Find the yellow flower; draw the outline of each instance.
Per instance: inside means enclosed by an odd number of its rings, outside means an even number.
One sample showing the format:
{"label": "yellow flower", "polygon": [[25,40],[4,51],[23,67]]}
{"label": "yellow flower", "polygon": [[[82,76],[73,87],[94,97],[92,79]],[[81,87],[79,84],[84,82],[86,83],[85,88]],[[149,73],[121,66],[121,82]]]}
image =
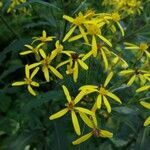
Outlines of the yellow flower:
{"label": "yellow flower", "polygon": [[135,81],[139,80],[141,85],[143,85],[147,82],[145,81],[150,81],[150,72],[148,71],[143,70],[139,69],[134,69],[136,70],[132,69],[126,69],[128,70],[124,70],[119,72],[120,76],[127,76],[129,79],[127,83],[128,86],[131,86]]}
{"label": "yellow flower", "polygon": [[37,74],[37,73],[39,69],[39,67],[35,68],[31,74],[30,76],[30,69],[28,65],[26,65],[25,68],[25,76],[24,81],[20,81],[16,82],[13,83],[12,86],[16,86],[27,85],[27,88],[30,93],[35,96],[36,96],[36,94],[34,90],[33,90],[31,86],[39,87],[39,83],[36,82],[31,79]]}
{"label": "yellow flower", "polygon": [[44,45],[44,43],[41,43],[39,44],[35,47],[34,47],[30,45],[25,45],[25,48],[26,46],[29,50],[24,51],[19,53],[21,55],[27,55],[33,53],[34,53],[36,60],[39,61],[40,60],[39,51],[40,48],[42,48],[40,47]]}
{"label": "yellow flower", "polygon": [[[96,57],[97,55],[97,37],[100,41],[101,40],[105,43],[111,47],[112,47],[112,45],[110,41],[105,38],[105,37],[101,35],[101,28],[104,24],[93,23],[91,24],[87,24],[86,27],[87,31],[85,35],[87,38],[87,35],[90,35],[91,37],[91,41],[93,56]],[[69,39],[69,43],[70,42],[74,41],[81,38],[83,37],[81,35],[77,35]]]}
{"label": "yellow flower", "polygon": [[[70,57],[69,58],[69,59],[58,64],[59,65],[55,68],[58,68],[66,64],[68,64],[70,65],[66,68],[70,70],[66,70],[67,75],[68,74],[72,74],[73,73],[73,76],[74,82],[77,82],[78,77],[78,73],[79,67],[80,65],[84,70],[88,70],[88,66],[86,64],[82,59],[82,56],[83,58],[84,54],[79,54],[79,56],[76,52],[70,51],[65,51],[61,52],[65,54]],[[70,71],[71,69],[73,71],[71,71],[72,73],[70,73]]]}
{"label": "yellow flower", "polygon": [[94,85],[87,85],[80,87],[80,89],[78,90],[84,91],[88,91],[88,93],[90,93],[97,92],[98,94],[96,101],[97,105],[97,108],[100,109],[102,104],[102,100],[104,104],[105,105],[108,112],[109,114],[111,111],[111,107],[109,102],[107,98],[107,96],[111,98],[117,102],[120,103],[122,103],[119,97],[118,97],[114,94],[108,90],[107,91],[106,87],[112,78],[113,76],[113,72],[110,72],[105,81],[104,84],[99,87]]}
{"label": "yellow flower", "polygon": [[41,65],[42,66],[42,70],[44,74],[46,81],[49,82],[50,80],[49,74],[49,70],[56,76],[61,79],[63,79],[63,76],[57,71],[58,70],[54,68],[51,64],[52,60],[53,60],[51,56],[53,55],[48,55],[47,57],[44,51],[45,50],[40,49],[39,52],[41,56],[43,59],[44,60],[39,61],[41,62],[31,64],[30,67],[31,68],[37,67],[37,66]]}
{"label": "yellow flower", "polygon": [[[148,109],[150,109],[150,103],[141,101],[140,104],[144,107]],[[145,126],[146,126],[150,125],[150,116],[145,120],[144,125]]]}
{"label": "yellow flower", "polygon": [[42,41],[40,42],[44,43],[54,40],[52,39],[56,37],[54,36],[48,36],[47,38],[47,34],[45,30],[43,30],[42,35],[41,37],[33,37],[34,40],[33,40],[32,44],[37,41]]}
{"label": "yellow flower", "polygon": [[97,127],[97,123],[95,124],[93,120],[92,119],[92,118],[88,120],[91,122],[89,127],[93,130],[92,131],[82,136],[76,140],[72,142],[74,146],[75,145],[79,144],[83,142],[84,142],[93,136],[93,137],[97,137],[98,139],[98,137],[107,138],[112,138],[113,137],[113,133],[110,132],[106,130],[103,130]]}
{"label": "yellow flower", "polygon": [[75,18],[69,17],[71,16],[64,15],[63,18],[68,21],[73,25],[66,35],[65,36],[63,40],[63,42],[69,39],[70,37],[73,33],[78,26],[80,32],[82,36],[86,42],[87,43],[88,43],[88,39],[87,38],[84,30],[85,30],[83,26],[83,25],[88,17],[89,17],[89,13],[88,13],[84,15],[80,12],[79,13]]}
{"label": "yellow flower", "polygon": [[76,115],[76,113],[81,113],[81,117],[83,113],[84,114],[93,115],[93,113],[89,110],[81,107],[75,106],[84,96],[86,94],[83,92],[81,92],[74,98],[71,97],[67,88],[65,88],[67,87],[63,85],[62,87],[65,95],[68,102],[66,105],[66,108],[65,108],[54,114],[49,117],[50,121],[51,120],[61,117],[67,113],[68,112],[72,113],[71,114],[72,121],[74,129],[77,134],[78,135],[82,134],[81,133],[79,124],[78,119]]}
{"label": "yellow flower", "polygon": [[140,56],[144,56],[145,54],[146,58],[150,59],[149,45],[148,44],[143,42],[138,45],[126,42],[124,43],[125,45],[125,49],[133,50],[137,50],[138,51]]}

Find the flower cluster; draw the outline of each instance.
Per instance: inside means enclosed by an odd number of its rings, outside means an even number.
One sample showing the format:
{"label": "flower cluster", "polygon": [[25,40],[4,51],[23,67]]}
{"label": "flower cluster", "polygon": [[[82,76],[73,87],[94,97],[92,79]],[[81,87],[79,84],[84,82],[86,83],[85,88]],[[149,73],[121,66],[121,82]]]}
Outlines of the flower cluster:
{"label": "flower cluster", "polygon": [[[136,63],[139,63],[138,68],[135,68],[135,64],[131,65],[126,62],[113,48],[112,39],[109,35],[119,35],[124,36],[125,34],[124,29],[121,23],[121,16],[117,11],[112,13],[97,13],[92,10],[88,10],[86,13],[80,12],[74,17],[66,15],[63,16],[64,20],[70,23],[69,29],[63,38],[62,42],[58,40],[55,41],[55,48],[50,50],[48,47],[48,43],[52,43],[56,37],[47,35],[46,31],[42,31],[42,36],[37,37],[33,37],[33,42],[29,45],[25,45],[26,50],[20,52],[20,56],[29,55],[34,56],[34,61],[30,64],[25,65],[25,77],[23,81],[16,82],[12,84],[14,86],[27,85],[28,90],[31,94],[35,96],[36,94],[32,87],[33,86],[38,87],[41,85],[39,83],[32,80],[35,75],[41,71],[47,83],[53,80],[53,76],[62,79],[66,75],[72,75],[74,83],[78,82],[80,71],[78,70],[82,69],[86,71],[90,69],[90,62],[86,62],[90,57],[92,61],[93,60],[99,59],[101,63],[98,63],[103,67],[104,73],[108,75],[103,82],[98,84],[88,83],[80,87],[77,96],[72,97],[69,92],[69,91],[65,85],[62,85],[63,90],[66,97],[67,103],[64,104],[64,108],[49,117],[50,121],[61,117],[69,113],[71,114],[71,118],[74,130],[77,135],[81,135],[81,131],[80,124],[78,120],[78,115],[81,119],[91,130],[90,132],[82,136],[73,142],[74,145],[82,143],[88,139],[93,136],[98,137],[110,138],[114,135],[110,131],[104,130],[99,127],[99,123],[97,121],[97,112],[102,109],[106,109],[107,113],[110,114],[112,110],[111,100],[120,104],[122,104],[123,100],[119,98],[118,94],[114,94],[114,91],[107,87],[115,74],[118,74],[119,69],[119,75],[127,80],[121,84],[125,83],[129,86],[136,86],[136,92],[138,93],[150,89],[149,80],[150,82],[150,73],[149,69],[144,68],[143,61],[149,61],[150,57],[149,46],[147,43],[143,42],[137,45],[126,42],[124,43],[125,47],[125,50],[136,50],[140,52],[137,54]],[[65,43],[69,43],[77,42],[82,43],[86,47],[85,51],[77,50],[76,49],[72,50],[65,49]],[[82,106],[83,98],[88,99],[90,96],[92,97],[92,105],[85,107]],[[145,102],[140,102],[144,107],[149,108],[148,104]],[[146,126],[150,124],[149,117],[144,124]],[[63,66],[66,74],[64,74],[60,71]],[[129,5],[129,1],[126,1],[126,5]],[[30,75],[30,70],[33,70],[31,74]],[[107,33],[102,32],[107,30]],[[106,0],[104,4],[108,3]],[[125,9],[123,4],[121,8],[123,7]],[[61,59],[56,59],[59,57]],[[94,98],[91,96],[94,95]],[[114,0],[112,3],[116,1]]]}
{"label": "flower cluster", "polygon": [[140,14],[143,9],[142,2],[142,0],[104,0],[102,4],[105,6],[111,6],[113,9],[114,10],[124,14],[131,15],[136,14],[136,13]]}

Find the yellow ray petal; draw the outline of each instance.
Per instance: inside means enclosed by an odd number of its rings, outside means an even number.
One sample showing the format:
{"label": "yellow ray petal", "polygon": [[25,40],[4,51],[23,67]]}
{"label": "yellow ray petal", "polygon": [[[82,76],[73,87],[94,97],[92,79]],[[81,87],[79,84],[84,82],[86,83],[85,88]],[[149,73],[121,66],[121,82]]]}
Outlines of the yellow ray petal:
{"label": "yellow ray petal", "polygon": [[83,60],[78,59],[78,61],[80,65],[83,69],[88,70],[88,68],[87,64],[82,61]]}
{"label": "yellow ray petal", "polygon": [[30,74],[29,66],[27,65],[25,65],[25,72],[26,78],[29,78]]}
{"label": "yellow ray petal", "polygon": [[79,28],[79,29],[86,43],[89,43],[88,39],[84,30],[80,25]]}
{"label": "yellow ray petal", "polygon": [[73,33],[76,28],[76,26],[75,26],[71,28],[65,36],[63,40],[64,43]]}
{"label": "yellow ray petal", "polygon": [[130,86],[132,85],[136,78],[136,75],[133,75],[128,82],[127,85]]}
{"label": "yellow ray petal", "polygon": [[108,68],[108,61],[106,56],[103,50],[101,48],[102,57],[104,62],[105,70],[109,69]]}
{"label": "yellow ray petal", "polygon": [[36,96],[36,93],[35,92],[29,84],[27,87],[29,92],[34,96]]}
{"label": "yellow ray petal", "polygon": [[100,35],[97,35],[101,40],[111,47],[112,47],[112,44],[104,37]]}
{"label": "yellow ray petal", "polygon": [[44,76],[47,82],[51,81],[50,80],[49,73],[49,71],[47,67],[43,67],[42,70],[44,74]]}
{"label": "yellow ray petal", "polygon": [[98,56],[97,55],[97,45],[95,36],[93,34],[92,39],[92,52],[94,57]]}
{"label": "yellow ray petal", "polygon": [[23,81],[20,81],[12,83],[12,86],[19,86],[27,84]]}
{"label": "yellow ray petal", "polygon": [[103,96],[103,100],[104,104],[105,105],[108,112],[109,114],[111,111],[111,107],[109,102],[105,96]]}
{"label": "yellow ray petal", "polygon": [[74,36],[69,39],[68,42],[72,42],[78,40],[82,38],[82,34],[81,34]]}
{"label": "yellow ray petal", "polygon": [[54,114],[49,117],[50,120],[53,120],[61,117],[67,113],[69,111],[68,108],[64,108],[66,109],[63,109]]}
{"label": "yellow ray petal", "polygon": [[63,79],[63,76],[53,67],[49,65],[49,69],[52,71],[54,75],[61,79]]}
{"label": "yellow ray petal", "polygon": [[146,108],[149,109],[150,109],[150,103],[142,101],[139,103]]}
{"label": "yellow ray petal", "polygon": [[112,138],[113,137],[113,133],[110,132],[106,130],[100,130],[100,137],[108,138]]}
{"label": "yellow ray petal", "polygon": [[72,23],[74,22],[74,19],[72,17],[65,15],[63,15],[63,18],[68,21]]}
{"label": "yellow ray petal", "polygon": [[39,63],[34,63],[30,65],[29,66],[30,69],[34,68],[42,64],[40,63],[42,62],[37,62]]}
{"label": "yellow ray petal", "polygon": [[119,97],[118,97],[114,94],[110,92],[108,92],[108,90],[106,95],[110,97],[116,101],[120,103],[122,103]]}
{"label": "yellow ray petal", "polygon": [[93,115],[95,114],[91,111],[87,109],[80,107],[75,107],[75,110],[78,110],[80,112],[91,115]]}
{"label": "yellow ray petal", "polygon": [[73,75],[74,82],[77,82],[78,76],[78,65],[76,61],[75,63]]}
{"label": "yellow ray petal", "polygon": [[92,122],[89,118],[85,113],[79,112],[79,114],[81,118],[85,123],[87,125],[91,128],[94,128],[94,126]]}
{"label": "yellow ray petal", "polygon": [[97,103],[97,108],[100,109],[101,108],[102,100],[102,96],[100,95],[99,94],[96,101]]}
{"label": "yellow ray petal", "polygon": [[26,55],[32,53],[33,53],[33,52],[29,50],[30,51],[25,51],[18,53],[21,55]]}
{"label": "yellow ray petal", "polygon": [[46,55],[43,49],[40,49],[39,51],[41,56],[42,56],[43,59],[47,58],[46,57]]}
{"label": "yellow ray petal", "polygon": [[69,102],[72,100],[68,90],[66,86],[64,85],[62,85],[63,90],[67,100]]}
{"label": "yellow ray petal", "polygon": [[42,35],[45,39],[47,35],[45,30],[43,30]]}
{"label": "yellow ray petal", "polygon": [[149,89],[150,89],[150,85],[147,85],[143,86],[137,89],[136,91],[137,93],[140,92],[145,91]]}
{"label": "yellow ray petal", "polygon": [[31,50],[34,48],[30,45],[26,44],[27,45],[23,45]]}
{"label": "yellow ray petal", "polygon": [[56,68],[58,68],[68,63],[69,63],[70,60],[65,60],[67,61],[64,61],[58,64]]}
{"label": "yellow ray petal", "polygon": [[32,81],[31,84],[32,86],[39,87],[39,83],[38,83],[34,81]]}
{"label": "yellow ray petal", "polygon": [[121,26],[119,22],[116,22],[121,32],[122,36],[124,36],[125,35],[123,27]]}
{"label": "yellow ray petal", "polygon": [[145,120],[144,125],[145,126],[146,126],[150,125],[150,116]]}
{"label": "yellow ray petal", "polygon": [[93,53],[91,50],[90,52],[89,52],[85,55],[84,56],[82,59],[84,61],[90,57]]}
{"label": "yellow ray petal", "polygon": [[72,142],[74,146],[75,145],[79,144],[85,141],[91,137],[93,135],[91,131],[90,133],[86,134],[83,136],[82,136],[76,140]]}
{"label": "yellow ray petal", "polygon": [[80,135],[81,133],[79,123],[76,115],[74,111],[71,111],[71,116],[74,129],[77,135]]}
{"label": "yellow ray petal", "polygon": [[82,91],[80,92],[79,93],[74,100],[74,103],[77,104],[86,94],[86,92]]}
{"label": "yellow ray petal", "polygon": [[31,78],[30,76],[31,79],[36,75],[39,70],[39,67],[37,67],[37,69],[36,67],[32,73],[31,74]]}
{"label": "yellow ray petal", "polygon": [[134,70],[130,69],[126,70],[124,70],[119,72],[119,75],[123,76],[129,74],[134,73]]}
{"label": "yellow ray petal", "polygon": [[113,76],[113,72],[110,72],[107,77],[104,83],[104,87],[106,87],[112,78]]}

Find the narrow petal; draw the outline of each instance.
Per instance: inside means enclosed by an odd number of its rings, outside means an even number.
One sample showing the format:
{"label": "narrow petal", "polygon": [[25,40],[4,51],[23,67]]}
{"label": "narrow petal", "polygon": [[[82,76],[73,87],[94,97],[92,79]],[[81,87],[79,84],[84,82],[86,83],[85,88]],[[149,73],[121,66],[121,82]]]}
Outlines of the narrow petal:
{"label": "narrow petal", "polygon": [[25,65],[25,74],[28,79],[30,75],[29,65]]}
{"label": "narrow petal", "polygon": [[89,52],[85,55],[84,56],[82,59],[84,61],[90,57],[93,53],[91,50],[90,52]]}
{"label": "narrow petal", "polygon": [[27,87],[29,92],[34,96],[36,96],[36,93],[35,92],[29,84]]}
{"label": "narrow petal", "polygon": [[58,64],[56,68],[58,68],[68,63],[69,63],[70,60],[65,60],[67,61],[64,61]]}
{"label": "narrow petal", "polygon": [[21,55],[26,55],[32,53],[33,53],[33,52],[29,50],[30,51],[25,51],[18,53]]}
{"label": "narrow petal", "polygon": [[112,47],[112,44],[104,37],[100,35],[97,35],[100,39],[111,47]]}
{"label": "narrow petal", "polygon": [[87,140],[92,136],[92,132],[91,132],[87,134],[86,134],[83,136],[82,136],[76,140],[72,142],[74,146],[75,145],[79,144]]}
{"label": "narrow petal", "polygon": [[19,86],[27,84],[23,81],[20,81],[12,83],[12,86]]}
{"label": "narrow petal", "polygon": [[88,70],[88,68],[87,64],[85,64],[82,60],[78,59],[78,61],[80,65],[83,69]]}
{"label": "narrow petal", "polygon": [[80,25],[79,28],[79,29],[86,43],[89,43],[88,39],[84,30]]}
{"label": "narrow petal", "polygon": [[31,78],[30,76],[31,80],[37,73],[39,71],[39,67],[38,67],[36,68],[35,68],[31,74]]}
{"label": "narrow petal", "polygon": [[63,109],[54,114],[49,117],[50,120],[53,120],[61,117],[66,114],[69,110],[66,108],[64,109]]}
{"label": "narrow petal", "polygon": [[126,70],[124,70],[119,72],[120,75],[123,76],[129,74],[134,73],[134,70],[130,69]]}
{"label": "narrow petal", "polygon": [[99,94],[96,101],[97,103],[97,108],[100,109],[101,108],[102,100],[102,96]]}
{"label": "narrow petal", "polygon": [[92,39],[92,48],[93,56],[96,57],[97,55],[97,45],[95,36],[93,34]]}
{"label": "narrow petal", "polygon": [[51,81],[50,80],[49,73],[49,71],[47,67],[43,67],[42,70],[44,74],[44,76],[47,82]]}
{"label": "narrow petal", "polygon": [[47,58],[46,57],[46,55],[43,49],[40,49],[39,51],[41,56],[42,56],[43,59]]}
{"label": "narrow petal", "polygon": [[64,43],[73,33],[76,28],[76,26],[75,26],[71,28],[65,36],[63,40]]}
{"label": "narrow petal", "polygon": [[79,123],[76,115],[74,111],[71,111],[71,116],[74,129],[77,135],[80,135],[81,133]]}
{"label": "narrow petal", "polygon": [[42,62],[37,62],[39,63],[34,63],[30,65],[29,66],[30,69],[34,68],[42,64],[40,63]]}
{"label": "narrow petal", "polygon": [[26,44],[27,45],[23,45],[31,50],[34,48],[30,45]]}
{"label": "narrow petal", "polygon": [[116,22],[121,32],[122,36],[124,36],[125,35],[123,27],[121,26],[119,22]]}
{"label": "narrow petal", "polygon": [[74,36],[69,39],[68,42],[72,42],[78,40],[82,38],[82,34],[81,34]]}
{"label": "narrow petal", "polygon": [[82,91],[80,92],[79,93],[74,100],[74,103],[77,104],[86,94],[86,92]]}
{"label": "narrow petal", "polygon": [[113,76],[113,72],[110,72],[107,77],[104,83],[104,87],[106,87],[112,78]]}
{"label": "narrow petal", "polygon": [[119,97],[118,97],[114,94],[110,92],[108,92],[108,90],[106,95],[110,97],[116,101],[120,103],[122,103]]}
{"label": "narrow petal", "polygon": [[79,112],[79,114],[81,118],[85,123],[85,124],[91,128],[94,128],[94,126],[92,122],[89,118],[85,113]]}
{"label": "narrow petal", "polygon": [[142,101],[139,103],[144,107],[148,109],[150,109],[150,103]]}
{"label": "narrow petal", "polygon": [[102,130],[101,128],[100,133],[100,137],[108,138],[112,138],[113,137],[113,133],[110,132],[106,130]]}
{"label": "narrow petal", "polygon": [[130,86],[132,85],[136,78],[136,75],[133,75],[128,82],[127,85]]}
{"label": "narrow petal", "polygon": [[76,61],[75,64],[73,75],[74,82],[77,82],[78,76],[78,65]]}
{"label": "narrow petal", "polygon": [[98,86],[92,85],[86,85],[82,86],[78,89],[81,90],[93,90],[98,88]]}
{"label": "narrow petal", "polygon": [[32,81],[31,84],[32,86],[39,87],[39,83],[38,83],[34,81]]}
{"label": "narrow petal", "polygon": [[91,111],[87,109],[80,107],[75,107],[75,110],[78,110],[80,112],[91,115],[93,115],[95,114]]}
{"label": "narrow petal", "polygon": [[53,67],[49,65],[49,69],[52,71],[54,75],[61,79],[63,79],[63,76]]}
{"label": "narrow petal", "polygon": [[145,126],[146,126],[150,125],[150,116],[145,120],[144,125]]}
{"label": "narrow petal", "polygon": [[72,17],[65,15],[63,15],[63,18],[68,21],[72,23],[74,22],[74,19]]}
{"label": "narrow petal", "polygon": [[147,85],[143,86],[137,89],[136,91],[137,93],[140,92],[145,91],[149,89],[150,89],[150,85]]}
{"label": "narrow petal", "polygon": [[103,96],[103,100],[104,104],[105,105],[108,112],[109,114],[111,111],[111,107],[109,102],[105,96]]}
{"label": "narrow petal", "polygon": [[43,30],[42,35],[45,39],[47,35],[45,30]]}
{"label": "narrow petal", "polygon": [[72,100],[68,90],[66,86],[64,85],[62,85],[63,90],[67,100],[69,102]]}
{"label": "narrow petal", "polygon": [[103,50],[101,48],[102,57],[104,62],[105,70],[109,69],[108,68],[108,61],[106,56]]}

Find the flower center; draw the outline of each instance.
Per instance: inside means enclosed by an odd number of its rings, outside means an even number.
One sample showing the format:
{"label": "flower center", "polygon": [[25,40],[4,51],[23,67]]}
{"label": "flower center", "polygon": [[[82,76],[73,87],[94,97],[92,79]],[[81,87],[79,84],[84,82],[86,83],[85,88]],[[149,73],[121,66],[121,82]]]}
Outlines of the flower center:
{"label": "flower center", "polygon": [[71,53],[71,56],[74,62],[75,61],[78,59],[78,54],[77,53],[73,53],[72,55]]}
{"label": "flower center", "polygon": [[63,48],[62,44],[61,46],[60,44],[56,49],[56,50],[58,53],[62,52]]}
{"label": "flower center", "polygon": [[100,34],[100,30],[98,25],[96,24],[90,24],[92,25],[88,25],[87,28],[89,34],[94,35]]}
{"label": "flower center", "polygon": [[80,15],[75,18],[73,23],[78,26],[82,24],[84,21],[85,20],[83,15]]}
{"label": "flower center", "polygon": [[24,78],[24,79],[26,83],[26,84],[30,85],[32,81],[30,78]]}
{"label": "flower center", "polygon": [[73,110],[74,106],[74,101],[71,101],[71,102],[67,104],[67,106],[69,110]]}
{"label": "flower center", "polygon": [[40,40],[43,42],[45,42],[47,38],[45,37],[40,37]]}
{"label": "flower center", "polygon": [[92,133],[93,133],[94,138],[95,137],[99,137],[100,133],[100,129],[94,128]]}
{"label": "flower center", "polygon": [[49,59],[49,57],[46,57],[42,62],[43,66],[44,66],[48,67],[50,62]]}
{"label": "flower center", "polygon": [[107,93],[108,92],[104,89],[106,88],[100,87],[99,93],[102,95],[106,95]]}
{"label": "flower center", "polygon": [[148,45],[145,43],[141,43],[140,46],[140,50],[144,51],[148,49]]}
{"label": "flower center", "polygon": [[112,17],[113,21],[115,21],[116,22],[120,20],[120,15],[117,13],[112,13]]}

